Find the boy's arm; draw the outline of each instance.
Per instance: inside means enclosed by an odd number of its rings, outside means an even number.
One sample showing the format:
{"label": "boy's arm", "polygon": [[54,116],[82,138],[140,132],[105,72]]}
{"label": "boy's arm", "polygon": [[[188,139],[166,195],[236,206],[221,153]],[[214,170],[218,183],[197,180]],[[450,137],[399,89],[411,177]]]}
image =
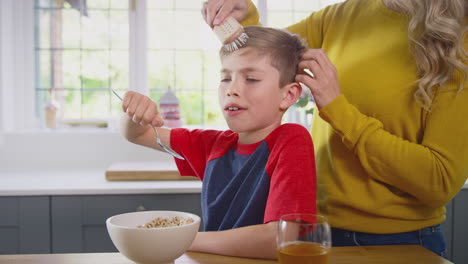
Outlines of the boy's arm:
{"label": "boy's arm", "polygon": [[[153,130],[149,125],[143,126],[132,121],[132,120],[127,113],[123,113],[121,117],[121,133],[128,141],[133,143],[151,148],[161,151],[163,151],[157,143],[155,134]],[[159,137],[162,143],[167,146],[170,146],[170,129],[166,128],[158,127],[154,127],[157,129]]]}
{"label": "boy's arm", "polygon": [[268,222],[270,223],[249,226],[222,231],[202,232],[198,233],[189,250],[207,253],[232,256],[265,259],[277,259],[276,246],[276,238],[278,221]]}

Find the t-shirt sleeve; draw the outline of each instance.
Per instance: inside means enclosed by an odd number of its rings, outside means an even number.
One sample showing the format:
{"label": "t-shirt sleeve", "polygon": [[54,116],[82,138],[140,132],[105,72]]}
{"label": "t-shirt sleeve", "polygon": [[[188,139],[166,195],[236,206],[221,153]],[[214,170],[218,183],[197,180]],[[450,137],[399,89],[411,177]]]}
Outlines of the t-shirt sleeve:
{"label": "t-shirt sleeve", "polygon": [[207,162],[216,140],[221,133],[221,131],[211,130],[199,130],[201,129],[190,130],[182,128],[171,129],[170,142],[171,148],[182,156],[185,160],[174,158],[179,172],[183,176],[195,176],[202,180]]}
{"label": "t-shirt sleeve", "polygon": [[316,204],[316,192],[317,182],[314,153],[312,139],[308,131],[302,126],[295,124],[289,124],[278,136],[271,151],[269,160],[267,164],[267,173],[271,176],[269,195],[267,202],[264,219],[264,223],[278,220],[282,215],[292,213],[317,213]]}

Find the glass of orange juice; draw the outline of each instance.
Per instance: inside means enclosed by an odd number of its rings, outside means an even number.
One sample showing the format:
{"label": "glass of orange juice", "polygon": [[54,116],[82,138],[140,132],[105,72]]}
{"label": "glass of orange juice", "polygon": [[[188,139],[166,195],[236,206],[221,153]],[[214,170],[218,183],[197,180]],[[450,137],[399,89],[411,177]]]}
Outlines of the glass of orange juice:
{"label": "glass of orange juice", "polygon": [[277,239],[278,260],[280,264],[325,264],[329,263],[329,256],[331,249],[331,231],[326,217],[314,214],[288,214],[281,217],[278,224]]}

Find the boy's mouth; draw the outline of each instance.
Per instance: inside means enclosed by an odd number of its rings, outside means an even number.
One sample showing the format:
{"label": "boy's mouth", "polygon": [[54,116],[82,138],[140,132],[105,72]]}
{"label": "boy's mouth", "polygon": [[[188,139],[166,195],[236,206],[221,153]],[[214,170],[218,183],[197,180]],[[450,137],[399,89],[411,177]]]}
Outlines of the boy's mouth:
{"label": "boy's mouth", "polygon": [[225,113],[229,116],[235,116],[243,112],[248,108],[241,107],[240,105],[234,104],[229,104],[224,107],[224,109]]}
{"label": "boy's mouth", "polygon": [[230,105],[226,105],[224,109],[226,111],[235,111],[244,110],[247,108],[244,108],[236,104],[228,104]]}

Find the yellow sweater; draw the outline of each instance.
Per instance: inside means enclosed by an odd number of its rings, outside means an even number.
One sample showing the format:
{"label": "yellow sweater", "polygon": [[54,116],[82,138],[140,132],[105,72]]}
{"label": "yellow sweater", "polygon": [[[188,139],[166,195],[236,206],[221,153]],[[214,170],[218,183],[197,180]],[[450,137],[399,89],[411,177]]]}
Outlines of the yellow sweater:
{"label": "yellow sweater", "polygon": [[[393,233],[410,231],[441,223],[445,218],[445,204],[453,198],[463,185],[468,176],[468,87],[461,93],[440,90],[433,97],[432,112],[427,112],[418,105],[413,97],[416,87],[414,82],[418,79],[414,60],[410,53],[407,35],[408,17],[386,8],[381,0],[349,0],[343,3],[330,6],[287,28],[305,39],[310,47],[324,49],[337,69],[342,95],[323,108],[314,118],[312,136],[315,147],[318,178],[319,206],[322,213],[328,216],[333,227],[372,233]],[[250,2],[247,18],[248,24],[258,23],[257,11]],[[461,81],[461,75],[455,73],[447,88],[456,89]]]}

